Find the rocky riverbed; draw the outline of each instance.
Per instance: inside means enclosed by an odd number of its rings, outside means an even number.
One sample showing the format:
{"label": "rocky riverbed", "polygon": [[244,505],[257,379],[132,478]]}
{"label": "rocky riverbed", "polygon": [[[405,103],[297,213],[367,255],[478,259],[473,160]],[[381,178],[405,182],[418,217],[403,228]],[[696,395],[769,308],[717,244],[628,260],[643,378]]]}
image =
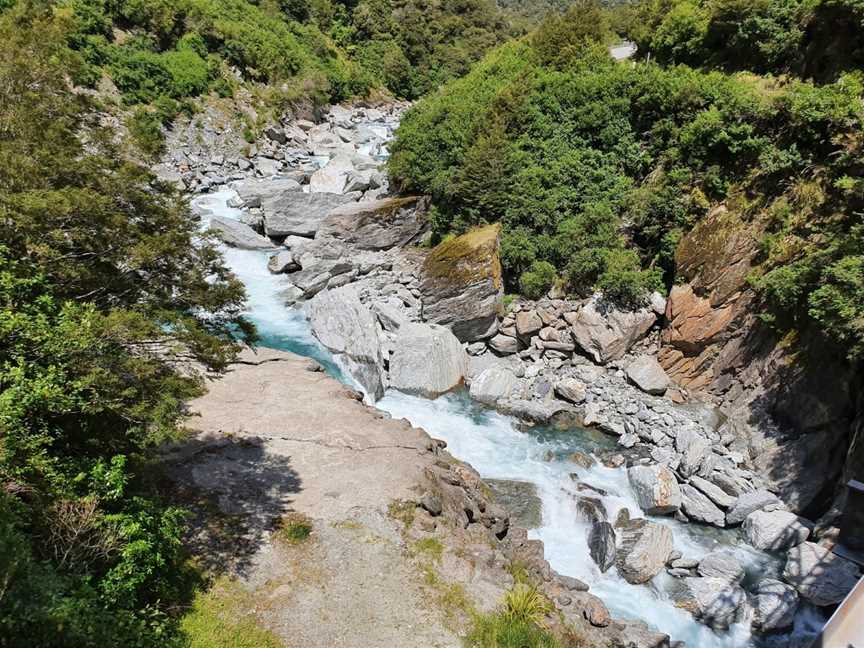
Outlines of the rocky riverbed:
{"label": "rocky riverbed", "polygon": [[[806,639],[798,607],[810,614],[839,602],[858,577],[853,565],[829,553],[831,534],[789,511],[751,464],[744,432],[712,405],[690,401],[687,391],[674,384],[657,361],[659,326],[668,308],[658,294],[638,310],[622,310],[597,296],[575,301],[552,295],[538,302],[514,301],[505,307],[496,226],[483,227],[431,249],[425,248],[427,199],[419,196],[391,196],[382,166],[387,146],[403,108],[333,108],[320,123],[298,120],[270,127],[254,155],[236,156],[181,145],[161,168],[163,176],[199,193],[230,186],[225,209],[201,211],[228,246],[256,252],[251,256],[277,277],[282,306],[301,308],[314,335],[372,402],[394,391],[428,399],[467,385],[472,398],[516,419],[523,430],[596,429],[608,440],[564,455],[547,450],[541,459],[570,482],[560,486],[579,524],[574,529],[592,567],[579,574],[601,578],[600,592],[609,592],[611,573],[631,587],[660,589],[664,599],[718,633],[715,645],[750,645],[748,627],[766,633],[762,640],[788,646]],[[539,575],[553,588],[562,611],[575,601],[567,580],[554,579],[540,547],[523,537]],[[734,545],[740,541],[775,557],[779,567],[766,578],[756,578]],[[692,546],[678,536],[700,533],[704,528],[730,529],[723,538],[732,547],[686,552]],[[582,597],[577,607],[593,626],[609,626],[609,614],[599,599]],[[620,475],[613,492],[591,480],[602,473]],[[505,531],[494,519],[486,528]]]}

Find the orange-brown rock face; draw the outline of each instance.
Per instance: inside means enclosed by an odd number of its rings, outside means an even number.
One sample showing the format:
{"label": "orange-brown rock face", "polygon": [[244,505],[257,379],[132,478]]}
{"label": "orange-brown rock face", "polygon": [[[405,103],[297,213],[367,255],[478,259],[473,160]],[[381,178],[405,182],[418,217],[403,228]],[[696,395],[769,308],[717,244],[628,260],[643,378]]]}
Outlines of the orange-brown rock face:
{"label": "orange-brown rock face", "polygon": [[689,283],[674,286],[667,301],[666,320],[659,360],[672,379],[684,388],[697,391],[710,387],[725,369],[735,365],[736,357],[728,352],[737,344],[736,339],[746,330],[744,324],[750,317],[749,308],[753,299],[746,282],[756,248],[757,238],[752,224],[743,222],[739,217],[720,205],[682,240],[676,253],[677,273],[687,279]]}

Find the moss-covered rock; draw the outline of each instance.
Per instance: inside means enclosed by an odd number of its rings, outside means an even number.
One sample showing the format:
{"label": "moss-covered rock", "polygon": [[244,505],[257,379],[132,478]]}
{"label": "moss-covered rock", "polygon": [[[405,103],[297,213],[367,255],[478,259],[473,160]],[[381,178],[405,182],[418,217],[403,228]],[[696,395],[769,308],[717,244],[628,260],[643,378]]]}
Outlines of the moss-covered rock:
{"label": "moss-covered rock", "polygon": [[492,336],[497,330],[497,317],[503,307],[503,287],[500,257],[500,225],[494,224],[472,230],[465,234],[443,242],[430,252],[423,264],[421,286],[424,305],[423,315],[428,321],[448,326],[461,341],[472,341]]}

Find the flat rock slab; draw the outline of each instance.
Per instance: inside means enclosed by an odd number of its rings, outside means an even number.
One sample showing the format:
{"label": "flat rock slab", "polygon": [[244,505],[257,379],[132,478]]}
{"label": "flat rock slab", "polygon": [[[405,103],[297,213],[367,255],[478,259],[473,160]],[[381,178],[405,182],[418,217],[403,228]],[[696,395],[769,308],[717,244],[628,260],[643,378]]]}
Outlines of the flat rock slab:
{"label": "flat rock slab", "polygon": [[325,218],[335,208],[346,203],[354,201],[355,196],[348,194],[287,192],[263,199],[261,204],[264,215],[264,229],[268,236],[279,237],[293,235],[308,237],[314,237]]}
{"label": "flat rock slab", "polygon": [[[193,413],[188,425],[198,432],[196,439],[178,450],[173,472],[177,480],[210,494],[226,514],[241,516],[251,525],[240,539],[243,559],[235,571],[256,601],[257,620],[280,637],[287,646],[301,645],[313,648],[390,648],[394,646],[436,646],[456,648],[462,645],[424,593],[421,578],[401,535],[402,523],[389,517],[388,506],[394,499],[416,500],[416,486],[435,457],[425,451],[429,436],[405,422],[381,418],[379,413],[352,398],[346,389],[324,373],[307,371],[309,360],[283,352],[261,349],[257,353],[245,352],[222,379],[209,384],[209,393],[189,404]],[[302,512],[312,520],[312,536],[300,546],[286,547],[270,536],[273,519],[288,511]]]}

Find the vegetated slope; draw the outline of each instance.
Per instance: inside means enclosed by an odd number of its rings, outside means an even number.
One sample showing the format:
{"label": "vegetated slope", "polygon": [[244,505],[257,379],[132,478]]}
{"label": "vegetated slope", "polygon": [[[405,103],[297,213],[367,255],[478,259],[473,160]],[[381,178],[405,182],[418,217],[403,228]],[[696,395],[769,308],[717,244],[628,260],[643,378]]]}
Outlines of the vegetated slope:
{"label": "vegetated slope", "polygon": [[0,647],[181,646],[171,612],[179,608],[191,581],[181,544],[185,514],[160,496],[153,446],[179,436],[177,427],[187,399],[201,393],[202,379],[176,370],[177,362],[220,370],[235,355],[236,339],[252,332],[242,318],[243,288],[225,269],[214,247],[201,237],[183,202],[146,170],[125,160],[112,145],[110,135],[91,122],[93,108],[85,95],[73,93],[67,84],[77,59],[66,47],[66,18],[38,5],[13,7],[0,16],[0,436]]}
{"label": "vegetated slope", "polygon": [[212,92],[224,97],[232,96],[242,87],[253,90],[266,103],[282,108],[304,98],[318,103],[335,102],[383,88],[403,98],[415,98],[451,78],[461,75],[489,48],[504,41],[511,28],[508,17],[489,0],[316,0],[312,2],[293,0],[182,0],[170,2],[163,0],[59,0],[56,10],[69,15],[72,27],[68,40],[86,62],[76,81],[94,86],[105,73],[114,81],[126,106],[139,106],[131,131],[146,148],[155,149],[159,124],[169,122],[181,109],[194,110],[190,99]]}
{"label": "vegetated slope", "polygon": [[856,0],[722,0],[718,2],[701,0],[652,0],[624,8],[619,17],[622,27],[636,43],[644,56],[648,53],[666,63],[685,63],[690,65],[718,67],[729,70],[747,70],[763,73],[786,73],[823,82],[835,80],[844,73],[859,70],[864,66],[864,42],[860,36],[864,20],[864,6]]}
{"label": "vegetated slope", "polygon": [[723,204],[760,232],[761,244],[758,266],[750,279],[763,301],[765,318],[783,328],[802,328],[813,322],[836,345],[855,358],[864,353],[864,182],[862,178],[862,81],[859,73],[842,74],[823,86],[804,80],[646,63],[615,63],[599,44],[609,38],[604,15],[596,8],[581,6],[546,22],[529,38],[510,43],[488,54],[465,78],[450,83],[420,102],[404,119],[392,148],[391,172],[404,189],[430,192],[434,199],[434,232],[439,238],[483,222],[503,222],[503,261],[508,285],[533,297],[544,293],[558,276],[570,292],[583,294],[598,287],[622,302],[635,300],[662,281],[668,286],[676,279],[675,253],[678,241],[716,205]]}

